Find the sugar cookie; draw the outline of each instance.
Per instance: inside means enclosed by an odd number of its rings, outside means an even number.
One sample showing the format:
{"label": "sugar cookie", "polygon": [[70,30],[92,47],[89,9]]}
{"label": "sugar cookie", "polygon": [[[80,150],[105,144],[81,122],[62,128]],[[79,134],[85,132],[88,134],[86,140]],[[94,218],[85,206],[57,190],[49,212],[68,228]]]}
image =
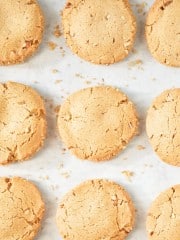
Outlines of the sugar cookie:
{"label": "sugar cookie", "polygon": [[82,58],[88,61],[92,62],[96,64],[111,64],[120,61],[126,57],[131,50],[134,42],[136,31],[136,21],[134,17],[130,6],[128,0],[68,0],[62,14],[62,22],[64,31],[64,35],[67,41],[68,46],[70,47],[72,51]]}
{"label": "sugar cookie", "polygon": [[167,65],[173,66],[180,67],[180,0],[156,0],[149,12],[146,23],[146,28],[145,28],[147,43],[150,51],[154,58],[160,62]]}
{"label": "sugar cookie", "polygon": [[22,178],[15,177],[13,178],[0,178],[0,239],[5,240],[33,240],[35,237],[41,225],[41,221],[43,217],[45,207],[39,191],[32,183]]}
{"label": "sugar cookie", "polygon": [[180,168],[180,88],[175,89],[171,89],[164,92],[155,99],[149,109],[146,122],[146,126],[147,134],[149,138],[151,144],[154,150],[159,156],[162,160],[172,165],[179,166]]}
{"label": "sugar cookie", "polygon": [[0,65],[6,65],[19,63],[24,61],[25,59],[33,54],[41,42],[43,33],[44,25],[44,18],[41,10],[36,0],[23,0],[19,1],[11,0],[6,0],[4,1],[0,1],[0,27],[1,31],[0,38]]}
{"label": "sugar cookie", "polygon": [[5,84],[0,84],[0,164],[6,164],[12,162],[24,160],[30,158],[35,152],[39,150],[43,143],[45,138],[46,132],[46,127],[45,110],[44,103],[42,99],[38,94],[38,93],[31,88],[25,85],[13,82],[9,82]]}
{"label": "sugar cookie", "polygon": [[149,212],[147,218],[146,226],[148,234],[148,240],[179,240],[180,238],[180,185],[176,185],[165,191],[158,196],[152,204],[149,210]]}
{"label": "sugar cookie", "polygon": [[126,95],[115,88],[108,86],[99,86],[90,88],[83,89],[69,96],[65,102],[61,106],[58,116],[58,127],[62,140],[69,149],[78,157],[82,159],[87,159],[96,161],[107,160],[112,158],[125,148],[128,143],[137,133],[138,123],[137,114],[133,103],[128,99]]}
{"label": "sugar cookie", "polygon": [[119,185],[113,182],[105,180],[90,180],[85,182],[84,182],[65,195],[60,204],[57,213],[57,223],[60,234],[64,240],[90,240],[105,239],[124,240],[128,234],[133,228],[134,225],[135,211],[133,204],[129,196],[123,188]]}

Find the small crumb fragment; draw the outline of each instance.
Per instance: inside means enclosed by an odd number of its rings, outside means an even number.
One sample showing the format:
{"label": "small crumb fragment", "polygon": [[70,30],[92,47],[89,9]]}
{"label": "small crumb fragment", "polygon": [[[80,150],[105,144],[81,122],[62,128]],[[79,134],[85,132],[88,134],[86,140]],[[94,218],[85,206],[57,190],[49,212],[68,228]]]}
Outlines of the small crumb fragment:
{"label": "small crumb fragment", "polygon": [[52,72],[53,73],[57,73],[60,72],[56,69],[53,69]]}
{"label": "small crumb fragment", "polygon": [[85,78],[79,73],[76,73],[75,76],[76,77],[83,79]]}
{"label": "small crumb fragment", "polygon": [[129,68],[130,67],[133,67],[138,66],[143,64],[142,60],[138,59],[133,61],[132,61],[128,63]]}
{"label": "small crumb fragment", "polygon": [[65,49],[64,51],[63,47],[58,48],[60,49],[61,55],[63,58],[65,55]]}
{"label": "small crumb fragment", "polygon": [[53,51],[53,49],[54,51],[57,46],[57,44],[51,41],[47,43],[49,44],[48,45],[49,49]]}
{"label": "small crumb fragment", "polygon": [[58,38],[62,35],[60,29],[59,25],[56,25],[54,28],[54,33],[53,31],[54,36]]}
{"label": "small crumb fragment", "polygon": [[142,4],[136,4],[137,11],[140,15],[142,12],[142,15],[145,11],[145,7],[146,9],[147,3],[145,2],[140,3]]}
{"label": "small crumb fragment", "polygon": [[146,148],[142,145],[138,145],[137,148],[139,150],[144,150]]}
{"label": "small crumb fragment", "polygon": [[55,81],[55,84],[59,84],[63,81],[61,80],[59,80],[59,79]]}
{"label": "small crumb fragment", "polygon": [[85,84],[89,85],[90,83],[91,85],[91,81],[85,81]]}
{"label": "small crumb fragment", "polygon": [[54,112],[57,113],[58,113],[60,109],[60,105],[58,105],[54,108]]}
{"label": "small crumb fragment", "polygon": [[135,176],[134,175],[134,172],[126,170],[124,171],[122,171],[122,173],[127,179],[127,180],[131,182],[131,177]]}
{"label": "small crumb fragment", "polygon": [[59,174],[62,174],[60,175],[67,179],[68,177],[69,179],[70,175],[68,172],[63,172]]}

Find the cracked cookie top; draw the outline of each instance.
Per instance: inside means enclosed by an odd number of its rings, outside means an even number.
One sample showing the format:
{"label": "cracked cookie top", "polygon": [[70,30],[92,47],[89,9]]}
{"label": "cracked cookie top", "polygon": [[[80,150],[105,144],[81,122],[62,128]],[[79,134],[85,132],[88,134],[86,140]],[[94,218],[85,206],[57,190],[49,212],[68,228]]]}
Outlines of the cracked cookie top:
{"label": "cracked cookie top", "polygon": [[148,234],[148,239],[151,240],[179,240],[180,238],[180,185],[176,185],[165,191],[158,196],[152,204],[149,210],[147,218],[146,226]]}
{"label": "cracked cookie top", "polygon": [[127,96],[115,88],[108,86],[98,86],[100,87],[95,87],[83,89],[69,96],[65,102],[61,106],[58,116],[58,126],[61,138],[68,148],[78,157],[82,159],[87,159],[96,161],[107,160],[112,158],[125,148],[133,136],[137,133],[138,125],[137,113],[133,104],[127,97]]}
{"label": "cracked cookie top", "polygon": [[44,203],[38,190],[32,183],[22,178],[15,177],[13,178],[0,178],[0,239],[7,240],[33,240],[37,233],[40,227],[42,218],[44,214],[44,210],[45,208]]}
{"label": "cracked cookie top", "polygon": [[0,38],[0,65],[6,65],[19,63],[24,61],[25,59],[33,54],[41,42],[43,33],[44,25],[44,18],[41,10],[36,0],[22,0],[18,1],[12,0],[6,0],[4,1],[0,1],[0,27],[1,31]]}
{"label": "cracked cookie top", "polygon": [[173,66],[180,67],[180,0],[156,0],[149,12],[146,23],[146,28],[145,28],[147,43],[150,51],[154,58],[160,62],[167,65]]}
{"label": "cracked cookie top", "polygon": [[119,185],[113,182],[108,181],[100,179],[92,180],[84,182],[75,188],[65,195],[60,204],[57,213],[57,224],[61,235],[63,239],[70,240],[93,240],[106,239],[121,240],[125,239],[125,238],[132,229],[134,225],[135,212],[133,204],[129,196],[125,190]]}
{"label": "cracked cookie top", "polygon": [[134,42],[136,31],[136,21],[131,10],[131,8],[127,0],[68,0],[62,14],[62,22],[64,31],[64,35],[67,41],[68,45],[74,53],[86,60],[92,62],[96,64],[111,64],[119,61],[125,58],[128,54],[132,48]]}
{"label": "cracked cookie top", "polygon": [[169,164],[174,165],[180,167],[180,109],[180,88],[172,89],[164,91],[161,95],[156,98],[149,109],[146,121],[146,126],[147,134],[149,138],[151,144],[154,150],[159,156],[162,160]]}
{"label": "cracked cookie top", "polygon": [[45,110],[44,103],[42,99],[36,91],[29,87],[25,85],[13,82],[9,82],[5,84],[0,84],[0,164],[6,164],[12,162],[24,160],[30,158],[35,152],[39,150],[43,143],[45,138],[46,132],[46,127]]}

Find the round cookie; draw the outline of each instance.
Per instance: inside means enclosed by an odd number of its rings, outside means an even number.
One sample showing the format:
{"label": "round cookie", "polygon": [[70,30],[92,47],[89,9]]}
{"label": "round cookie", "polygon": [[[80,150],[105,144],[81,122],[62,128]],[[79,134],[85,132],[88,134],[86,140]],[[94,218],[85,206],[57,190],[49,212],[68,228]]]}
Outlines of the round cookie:
{"label": "round cookie", "polygon": [[126,95],[115,88],[108,86],[100,86],[83,89],[69,96],[61,107],[58,116],[58,127],[62,140],[69,149],[78,157],[82,159],[94,160],[95,161],[108,160],[112,158],[125,148],[128,143],[137,132],[138,124],[137,114],[133,103],[129,101]]}
{"label": "round cookie", "polygon": [[21,178],[15,177],[13,178],[0,178],[0,239],[7,240],[33,240],[38,232],[41,225],[41,221],[43,217],[45,208],[44,203],[41,197],[39,190],[30,182]]}
{"label": "round cookie", "polygon": [[180,167],[180,109],[180,88],[175,89],[171,89],[165,91],[154,100],[151,106],[148,111],[146,122],[146,130],[151,144],[154,150],[162,160],[169,164],[174,165]]}
{"label": "round cookie", "polygon": [[145,30],[147,42],[150,51],[154,58],[160,62],[167,65],[171,66],[180,67],[180,0],[156,0],[149,12],[147,17]]}
{"label": "round cookie", "polygon": [[180,238],[180,185],[176,185],[165,191],[158,196],[152,204],[149,210],[149,212],[147,218],[146,226],[148,234],[148,240],[171,240],[169,239],[175,240],[179,240]]}
{"label": "round cookie", "polygon": [[131,50],[134,42],[136,31],[136,21],[128,1],[126,0],[95,0],[97,1],[89,0],[68,0],[64,9],[62,13],[62,22],[64,31],[64,35],[67,41],[68,45],[75,54],[86,60],[96,64],[111,64],[120,61],[126,57]]}
{"label": "round cookie", "polygon": [[62,237],[62,239],[69,240],[89,240],[108,239],[121,240],[125,239],[129,232],[133,229],[135,216],[135,210],[132,202],[129,196],[123,188],[119,185],[113,182],[105,180],[100,180],[90,180],[83,183],[75,188],[67,194],[65,196],[62,200],[59,206],[57,213],[57,223],[60,234]]}
{"label": "round cookie", "polygon": [[45,109],[43,100],[36,91],[29,87],[25,85],[13,82],[9,82],[5,84],[0,84],[0,164],[6,164],[12,162],[18,161],[25,160],[31,157],[35,152],[39,150],[43,143],[45,138],[46,132],[46,128]]}
{"label": "round cookie", "polygon": [[32,55],[38,47],[41,42],[44,28],[44,18],[41,10],[36,0],[23,0],[19,1],[9,0],[4,1],[0,1],[0,27],[1,31],[0,38],[0,65],[6,65],[19,63],[24,61],[28,57]]}

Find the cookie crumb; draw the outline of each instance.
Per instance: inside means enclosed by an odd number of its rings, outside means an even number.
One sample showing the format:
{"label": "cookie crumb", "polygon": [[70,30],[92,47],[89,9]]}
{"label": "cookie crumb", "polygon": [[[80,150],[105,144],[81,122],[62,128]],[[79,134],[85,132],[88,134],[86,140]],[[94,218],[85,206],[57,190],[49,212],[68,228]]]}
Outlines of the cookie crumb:
{"label": "cookie crumb", "polygon": [[140,3],[142,4],[137,4],[135,5],[137,9],[137,11],[140,15],[141,13],[144,14],[145,10],[146,6],[147,8],[147,3],[145,2]]}
{"label": "cookie crumb", "polygon": [[143,64],[142,60],[138,59],[133,61],[132,61],[128,63],[128,66],[131,67],[141,66]]}
{"label": "cookie crumb", "polygon": [[56,69],[53,69],[52,72],[53,73],[57,73],[60,72]]}
{"label": "cookie crumb", "polygon": [[58,113],[60,109],[60,105],[58,105],[54,108],[54,112],[57,113]]}
{"label": "cookie crumb", "polygon": [[59,84],[63,81],[61,80],[59,80],[59,79],[55,81],[55,84]]}
{"label": "cookie crumb", "polygon": [[142,145],[138,145],[137,148],[139,150],[144,150],[146,148]]}
{"label": "cookie crumb", "polygon": [[125,177],[126,177],[129,182],[131,182],[132,179],[130,178],[134,176],[134,172],[126,170],[121,172]]}
{"label": "cookie crumb", "polygon": [[58,26],[57,24],[54,28],[54,32],[53,33],[55,37],[59,38],[62,34],[60,30],[59,24]]}
{"label": "cookie crumb", "polygon": [[47,43],[49,44],[48,45],[49,49],[53,51],[53,49],[54,51],[57,46],[57,44],[51,41]]}

